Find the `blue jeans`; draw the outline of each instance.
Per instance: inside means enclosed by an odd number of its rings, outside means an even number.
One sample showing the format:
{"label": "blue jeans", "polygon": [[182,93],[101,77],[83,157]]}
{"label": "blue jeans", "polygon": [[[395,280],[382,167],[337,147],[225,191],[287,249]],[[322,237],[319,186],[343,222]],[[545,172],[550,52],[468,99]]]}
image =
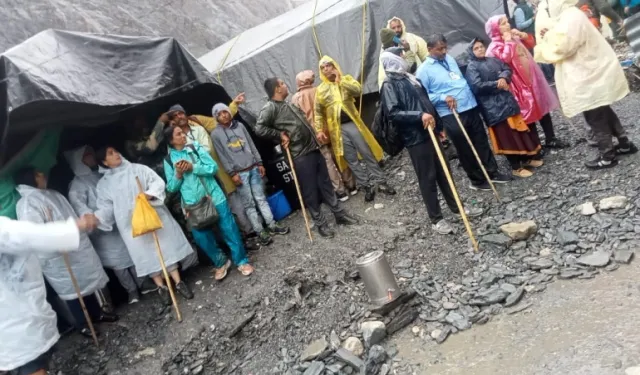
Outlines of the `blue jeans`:
{"label": "blue jeans", "polygon": [[[226,201],[215,206],[219,215],[218,226],[224,241],[230,249],[232,261],[238,266],[240,266],[248,263],[248,259],[246,253],[240,232]],[[228,259],[218,246],[212,229],[192,229],[191,231],[195,241],[200,248],[207,254],[217,268],[224,266]]]}
{"label": "blue jeans", "polygon": [[241,199],[250,222],[255,232],[259,234],[264,230],[258,209],[267,227],[271,228],[275,224],[271,210],[265,196],[262,178],[257,167],[248,171],[238,173],[242,181],[242,185],[238,186],[236,190]]}

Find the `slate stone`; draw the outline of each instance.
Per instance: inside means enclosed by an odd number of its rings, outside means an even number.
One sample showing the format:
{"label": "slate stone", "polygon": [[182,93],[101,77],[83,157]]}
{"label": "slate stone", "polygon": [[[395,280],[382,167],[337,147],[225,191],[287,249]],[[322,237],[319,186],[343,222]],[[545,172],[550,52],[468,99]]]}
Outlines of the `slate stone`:
{"label": "slate stone", "polygon": [[381,342],[386,336],[386,326],[383,322],[377,321],[370,321],[368,322],[363,322],[361,328],[364,342],[366,347],[369,348]]}
{"label": "slate stone", "polygon": [[486,306],[494,304],[499,303],[505,300],[510,293],[498,287],[494,287],[490,289],[480,293],[473,299],[469,301],[469,305],[476,306]]}
{"label": "slate stone", "polygon": [[445,319],[450,324],[451,324],[459,330],[465,330],[471,328],[471,323],[462,315],[454,311],[450,311]]}
{"label": "slate stone", "polygon": [[513,240],[525,240],[537,232],[537,224],[533,221],[529,220],[524,222],[516,223],[511,223],[500,226],[500,230],[507,236]]}
{"label": "slate stone", "polygon": [[524,294],[524,288],[520,287],[522,288],[519,288],[514,292],[509,295],[506,299],[504,306],[507,307],[511,307],[517,304],[522,298]]}
{"label": "slate stone", "polygon": [[439,334],[436,338],[436,343],[441,344],[447,339],[452,332],[451,327],[449,326],[447,326],[441,330]]}
{"label": "slate stone", "polygon": [[304,362],[312,360],[317,358],[326,351],[329,345],[325,338],[321,338],[312,342],[311,344],[307,346],[303,352],[300,357],[300,361]]}
{"label": "slate stone", "polygon": [[364,362],[360,358],[356,356],[350,351],[344,348],[340,348],[335,352],[334,356],[339,360],[347,364],[357,370],[359,370],[364,366]]}
{"label": "slate stone", "polygon": [[557,242],[564,246],[568,245],[577,244],[579,240],[579,238],[577,234],[573,232],[561,230],[557,232]]}
{"label": "slate stone", "polygon": [[387,359],[387,354],[383,347],[379,345],[374,345],[369,351],[366,361],[365,360],[366,375],[378,375],[382,366]]}
{"label": "slate stone", "polygon": [[578,263],[586,266],[597,267],[604,267],[608,264],[610,260],[610,254],[604,251],[596,251],[590,254],[581,256],[577,261]]}
{"label": "slate stone", "polygon": [[533,305],[533,303],[532,302],[528,302],[521,305],[513,307],[509,309],[506,309],[505,312],[506,313],[509,315],[515,314],[522,311],[527,309]]}
{"label": "slate stone", "polygon": [[321,375],[323,372],[325,368],[325,364],[323,362],[319,361],[313,361],[309,367],[306,370],[303,375]]}
{"label": "slate stone", "polygon": [[500,288],[504,290],[509,293],[514,293],[517,289],[517,287],[511,284],[507,283],[504,283],[500,285]]}
{"label": "slate stone", "polygon": [[614,253],[614,260],[619,263],[628,264],[632,259],[635,253],[631,250],[625,249],[623,250],[615,250]]}
{"label": "slate stone", "polygon": [[387,324],[386,329],[387,334],[391,335],[407,326],[413,322],[417,318],[419,314],[418,310],[414,308],[409,308],[400,313],[396,316]]}
{"label": "slate stone", "polygon": [[507,236],[503,234],[490,234],[484,236],[480,238],[480,242],[496,245],[506,248],[510,246],[511,245],[513,241]]}
{"label": "slate stone", "polygon": [[539,270],[553,267],[555,263],[551,259],[545,258],[538,258],[537,260],[530,262],[528,262],[528,266],[533,270]]}

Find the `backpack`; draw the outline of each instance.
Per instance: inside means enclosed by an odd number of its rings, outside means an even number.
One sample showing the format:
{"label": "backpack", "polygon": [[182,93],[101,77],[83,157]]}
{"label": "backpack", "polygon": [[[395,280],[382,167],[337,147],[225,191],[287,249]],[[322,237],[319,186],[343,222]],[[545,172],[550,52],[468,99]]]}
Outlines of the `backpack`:
{"label": "backpack", "polygon": [[[404,148],[404,144],[395,126],[388,118],[385,114],[383,109],[382,100],[378,105],[371,128],[372,133],[384,151],[386,153],[391,156],[397,156]],[[388,83],[383,81],[383,86]]]}

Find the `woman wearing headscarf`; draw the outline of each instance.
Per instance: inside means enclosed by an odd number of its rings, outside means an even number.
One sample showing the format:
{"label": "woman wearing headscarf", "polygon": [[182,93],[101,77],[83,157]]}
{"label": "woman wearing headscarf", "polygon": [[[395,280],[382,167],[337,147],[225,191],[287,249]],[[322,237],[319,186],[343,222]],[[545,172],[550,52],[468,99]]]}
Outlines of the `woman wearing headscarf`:
{"label": "woman wearing headscarf", "polygon": [[[437,157],[436,151],[428,133],[427,128],[435,129],[436,123],[441,120],[436,110],[419,81],[408,72],[409,66],[405,59],[401,58],[402,48],[392,48],[382,53],[381,60],[387,77],[383,83],[381,90],[381,103],[384,115],[396,128],[404,145],[407,149],[417,176],[422,196],[434,231],[443,234],[453,233],[453,227],[443,218],[438,199],[438,185],[447,204],[452,212],[457,215],[459,211],[452,191],[446,178],[443,167]],[[482,210],[476,208],[464,209],[468,215],[474,217],[482,214]],[[443,148],[438,141],[438,147]]]}
{"label": "woman wearing headscarf", "polygon": [[[545,148],[562,148],[568,145],[556,138],[551,117],[551,112],[559,107],[558,101],[546,79],[540,67],[536,63],[527,48],[522,42],[520,38],[529,38],[527,34],[511,28],[507,17],[503,15],[498,15],[490,18],[485,25],[485,30],[491,40],[486,53],[486,57],[495,57],[507,64],[512,72],[510,87],[521,109],[522,116],[527,124],[534,125],[539,121],[545,135]],[[531,126],[532,130],[535,130],[535,126]]]}
{"label": "woman wearing headscarf", "polygon": [[514,96],[510,91],[510,84],[512,80],[512,72],[506,64],[497,58],[486,57],[486,43],[482,40],[476,37],[470,44],[468,50],[470,59],[466,72],[466,78],[480,106],[486,124],[489,128],[489,137],[492,144],[494,153],[498,155],[505,155],[511,165],[513,175],[522,178],[529,177],[533,174],[523,167],[539,167],[543,164],[540,154],[541,146],[537,132],[529,127],[522,117],[520,108]]}
{"label": "woman wearing headscarf", "polygon": [[[541,30],[541,38],[535,50],[536,61],[555,64],[556,70],[555,75],[558,93],[564,114],[569,117],[582,113],[595,135],[600,153],[598,157],[585,163],[588,168],[595,169],[608,168],[617,165],[616,155],[636,153],[638,149],[628,138],[626,132],[611,105],[625,97],[629,92],[628,82],[614,51],[605,39],[576,6],[577,0],[549,0],[547,6],[549,21],[546,28]],[[619,144],[614,147],[612,137],[617,137]]]}

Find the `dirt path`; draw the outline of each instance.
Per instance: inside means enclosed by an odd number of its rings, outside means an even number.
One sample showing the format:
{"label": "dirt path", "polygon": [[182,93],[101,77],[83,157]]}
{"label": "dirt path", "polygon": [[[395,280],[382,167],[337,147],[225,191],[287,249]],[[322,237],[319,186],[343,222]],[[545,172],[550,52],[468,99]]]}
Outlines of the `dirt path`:
{"label": "dirt path", "polygon": [[551,284],[545,292],[530,299],[533,304],[531,308],[515,315],[500,315],[488,324],[452,336],[439,347],[429,339],[415,338],[409,329],[394,339],[401,358],[419,366],[415,367],[415,374],[462,375],[574,375],[614,375],[625,374],[625,368],[640,365],[640,264],[637,260],[630,265],[622,267],[614,273],[600,275],[593,280],[559,281]]}

